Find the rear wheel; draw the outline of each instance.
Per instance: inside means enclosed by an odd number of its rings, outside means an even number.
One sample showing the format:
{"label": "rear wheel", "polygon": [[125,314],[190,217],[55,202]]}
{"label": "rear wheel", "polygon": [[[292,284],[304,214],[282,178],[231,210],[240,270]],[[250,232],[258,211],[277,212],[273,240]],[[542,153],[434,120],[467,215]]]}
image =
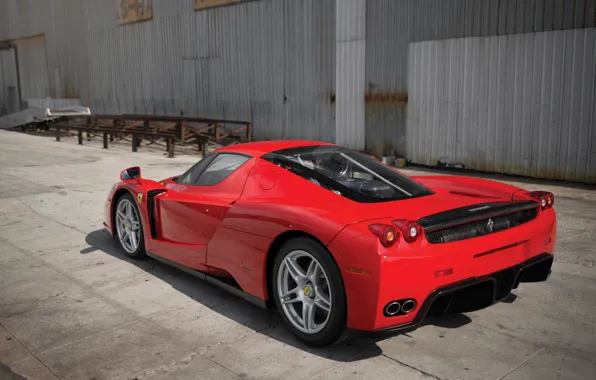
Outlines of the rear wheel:
{"label": "rear wheel", "polygon": [[336,342],[344,333],[346,329],[346,302],[345,291],[340,271],[331,256],[324,247],[314,240],[306,238],[297,238],[289,241],[282,246],[275,259],[272,280],[273,297],[282,317],[292,332],[300,339],[309,344],[317,346],[327,345]]}
{"label": "rear wheel", "polygon": [[146,255],[145,250],[143,229],[138,207],[131,194],[127,192],[119,198],[116,205],[114,218],[116,229],[116,239],[122,248],[128,256],[136,258],[144,258]]}

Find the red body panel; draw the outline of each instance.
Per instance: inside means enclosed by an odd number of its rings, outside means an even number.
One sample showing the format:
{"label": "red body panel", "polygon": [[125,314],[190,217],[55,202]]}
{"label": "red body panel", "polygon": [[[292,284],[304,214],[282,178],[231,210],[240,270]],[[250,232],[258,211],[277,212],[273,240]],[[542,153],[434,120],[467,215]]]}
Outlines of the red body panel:
{"label": "red body panel", "polygon": [[148,249],[155,254],[197,270],[206,270],[207,246],[218,230],[230,205],[240,197],[247,178],[255,159],[251,159],[219,184],[212,186],[190,186],[175,184],[170,191],[155,196],[156,222],[157,236]]}
{"label": "red body panel", "polygon": [[[417,309],[407,315],[388,318],[382,314],[383,306],[393,300],[412,298],[417,300],[419,307],[430,293],[440,287],[466,279],[492,273],[512,266],[545,252],[552,253],[556,240],[556,224],[555,211],[551,208],[534,220],[520,226],[494,234],[456,242],[439,244],[430,244],[424,240],[411,245],[401,240],[399,245],[388,249],[381,246],[376,238],[367,232],[367,223],[360,223],[347,228],[327,247],[336,259],[342,271],[348,299],[348,326],[356,329],[369,330],[376,330],[409,323],[414,319]],[[475,255],[527,240],[525,243],[487,255],[474,258]],[[435,272],[442,271],[452,269],[452,274],[435,278]],[[370,274],[362,274],[351,272],[347,268],[355,268],[370,272]]]}
{"label": "red body panel", "polygon": [[[403,241],[390,248],[384,248],[368,229],[370,223],[389,223],[395,219],[415,220],[447,210],[493,201],[510,201],[519,188],[492,181],[466,177],[444,176],[413,177],[436,193],[428,196],[386,203],[357,203],[320,187],[261,158],[263,154],[279,149],[322,143],[299,141],[283,141],[234,145],[220,150],[254,156],[222,182],[213,186],[182,186],[168,178],[160,183],[143,179],[122,181],[111,190],[105,207],[105,227],[113,233],[112,214],[115,195],[121,191],[129,191],[136,200],[139,193],[144,195],[138,204],[142,217],[146,249],[152,253],[188,267],[217,276],[233,278],[242,290],[263,300],[268,299],[267,280],[267,260],[271,246],[276,238],[289,231],[298,231],[311,235],[328,248],[343,276],[348,304],[348,327],[365,330],[375,330],[410,323],[418,310],[402,316],[384,317],[382,307],[392,300],[407,298],[417,299],[419,307],[429,294],[441,286],[504,269],[546,252],[552,254],[556,240],[556,217],[554,209],[548,209],[526,224],[488,235],[450,243],[431,244],[424,238],[412,244]],[[153,199],[156,237],[150,234],[147,196],[149,190],[164,190]],[[499,249],[513,244],[517,245],[475,258],[480,253]],[[451,269],[451,274],[436,278],[436,272]]]}

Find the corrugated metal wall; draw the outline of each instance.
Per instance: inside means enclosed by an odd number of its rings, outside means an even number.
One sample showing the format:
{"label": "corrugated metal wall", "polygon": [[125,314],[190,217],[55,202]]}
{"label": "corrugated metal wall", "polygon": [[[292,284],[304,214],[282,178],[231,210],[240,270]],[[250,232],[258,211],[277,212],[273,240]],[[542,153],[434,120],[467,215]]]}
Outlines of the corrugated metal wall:
{"label": "corrugated metal wall", "polygon": [[[337,48],[336,25],[336,0],[244,0],[242,4],[194,12],[191,0],[153,0],[154,19],[146,22],[118,26],[114,0],[2,0],[0,16],[0,41],[44,34],[46,50],[46,73],[49,96],[80,99],[95,112],[115,113],[124,112],[198,115],[253,120],[256,138],[306,138],[335,141],[340,122],[335,122],[336,57],[344,54]],[[408,44],[412,42],[596,27],[596,0],[366,0],[365,116],[366,120],[366,147],[406,154],[406,131]]]}
{"label": "corrugated metal wall", "polygon": [[335,52],[336,56],[336,143],[351,148],[361,150],[365,149],[365,130],[364,99],[363,94],[365,90],[366,32],[365,21],[366,0],[342,0],[337,3],[336,12]]}
{"label": "corrugated metal wall", "polygon": [[52,111],[58,111],[68,107],[78,106],[82,105],[79,99],[73,99],[51,98],[43,98],[39,99],[33,98],[26,99],[27,107],[33,107],[46,108]]}
{"label": "corrugated metal wall", "polygon": [[14,44],[17,48],[21,96],[23,101],[32,98],[42,98],[50,96],[45,44],[45,37],[42,35],[15,41]]}
{"label": "corrugated metal wall", "polygon": [[82,103],[98,113],[141,113],[197,115],[254,121],[254,138],[307,138],[335,141],[334,109],[329,96],[335,89],[335,0],[270,0],[250,1],[236,5],[194,12],[191,0],[154,0],[154,20],[133,24],[118,26],[114,0],[3,0],[0,22],[0,41],[43,33],[46,38],[50,96],[82,99]]}
{"label": "corrugated metal wall", "polygon": [[596,183],[596,28],[570,30],[420,42],[410,44],[408,77],[409,101],[407,112],[407,158],[415,163],[433,165],[440,161],[465,165],[466,168],[537,177]]}
{"label": "corrugated metal wall", "polygon": [[5,49],[0,51],[0,116],[17,111],[18,107],[17,77],[15,55],[14,49]]}
{"label": "corrugated metal wall", "polygon": [[371,98],[366,107],[367,133],[367,148],[382,148],[385,144],[388,149],[395,149],[402,155],[406,152],[405,124],[405,108],[399,100],[407,94],[407,77],[408,43],[420,41],[479,36],[488,36],[592,27],[596,27],[596,0],[392,0],[367,0],[367,40],[366,79],[369,92],[387,94],[381,101]]}

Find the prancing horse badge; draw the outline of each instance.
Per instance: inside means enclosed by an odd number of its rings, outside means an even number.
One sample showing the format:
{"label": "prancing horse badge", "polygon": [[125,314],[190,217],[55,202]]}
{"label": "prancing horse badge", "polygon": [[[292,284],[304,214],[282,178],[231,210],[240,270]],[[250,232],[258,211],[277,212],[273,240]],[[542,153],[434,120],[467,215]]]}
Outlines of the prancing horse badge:
{"label": "prancing horse badge", "polygon": [[137,196],[138,203],[141,203],[143,198],[143,194],[141,193],[140,192]]}

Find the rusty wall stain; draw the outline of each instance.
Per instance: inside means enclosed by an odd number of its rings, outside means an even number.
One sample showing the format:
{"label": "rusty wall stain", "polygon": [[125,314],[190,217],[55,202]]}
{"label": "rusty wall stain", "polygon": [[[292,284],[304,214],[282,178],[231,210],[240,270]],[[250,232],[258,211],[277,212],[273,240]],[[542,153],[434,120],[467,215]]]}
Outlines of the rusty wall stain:
{"label": "rusty wall stain", "polygon": [[403,107],[406,107],[408,100],[408,93],[405,91],[381,92],[374,91],[376,92],[369,92],[365,93],[365,104],[382,104],[395,105]]}
{"label": "rusty wall stain", "polygon": [[[367,92],[364,94],[365,100],[365,104],[378,104],[393,105],[401,107],[406,107],[408,100],[408,93],[405,91],[395,91],[391,92]],[[327,98],[330,103],[335,103],[336,99],[336,93],[333,91],[328,91]]]}

